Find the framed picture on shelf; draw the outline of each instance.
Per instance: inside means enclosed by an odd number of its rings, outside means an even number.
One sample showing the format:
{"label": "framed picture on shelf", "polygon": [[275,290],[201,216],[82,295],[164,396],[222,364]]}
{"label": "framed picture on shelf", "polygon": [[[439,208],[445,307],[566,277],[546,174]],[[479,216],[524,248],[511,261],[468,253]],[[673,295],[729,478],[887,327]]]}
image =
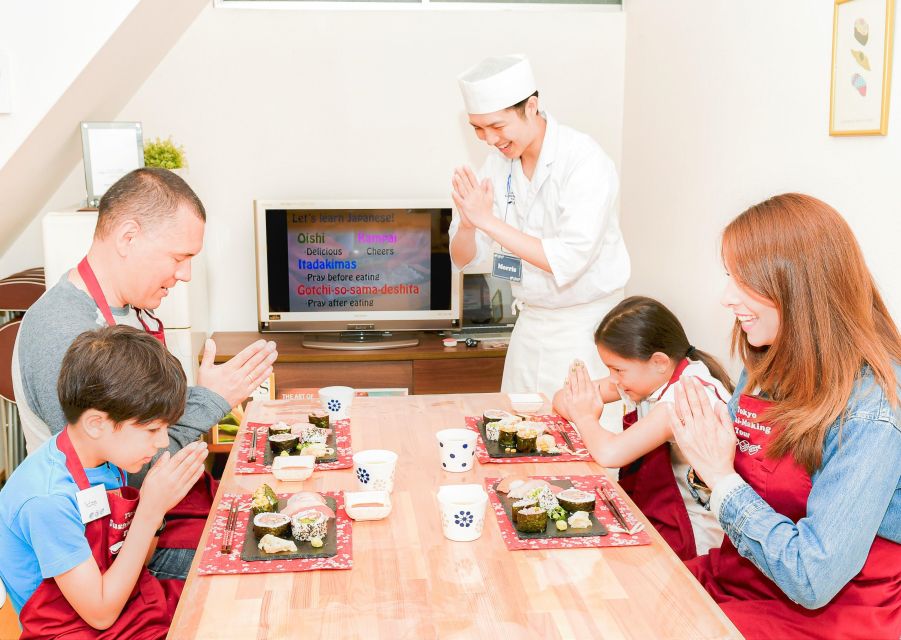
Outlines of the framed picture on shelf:
{"label": "framed picture on shelf", "polygon": [[144,158],[142,126],[140,122],[81,122],[81,132],[88,207],[97,207],[100,199],[109,187],[128,172],[144,166]]}
{"label": "framed picture on shelf", "polygon": [[887,135],[892,53],[894,0],[834,0],[834,14],[830,103],[830,135],[839,136],[864,135]]}

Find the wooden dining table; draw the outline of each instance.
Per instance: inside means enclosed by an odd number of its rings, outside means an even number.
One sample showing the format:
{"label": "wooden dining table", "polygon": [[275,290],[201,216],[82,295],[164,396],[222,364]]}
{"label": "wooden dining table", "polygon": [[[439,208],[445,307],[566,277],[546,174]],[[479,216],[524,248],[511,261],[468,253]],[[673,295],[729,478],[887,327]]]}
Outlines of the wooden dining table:
{"label": "wooden dining table", "polygon": [[[608,473],[593,461],[513,464],[478,464],[468,473],[442,471],[435,432],[464,425],[465,416],[477,416],[487,409],[511,409],[505,394],[469,394],[355,398],[351,412],[352,450],[389,449],[398,454],[391,514],[384,520],[352,523],[353,565],[351,569],[232,575],[197,575],[199,556],[195,558],[168,636],[173,639],[365,638],[369,639],[488,638],[495,640],[577,638],[702,639],[743,637],[650,525],[651,545],[625,547],[507,550],[494,514],[489,507],[482,536],[473,542],[452,542],[443,536],[436,494],[440,485],[482,483],[484,478],[511,475],[588,475]],[[304,482],[279,482],[271,474],[235,475],[236,447],[225,467],[213,512],[225,493],[250,493],[266,481],[277,492],[359,490],[353,469],[317,471]],[[254,422],[289,421],[312,408],[296,401],[256,401],[249,406],[238,437]],[[204,548],[214,517],[210,515],[200,547]],[[635,514],[639,510],[623,495]]]}

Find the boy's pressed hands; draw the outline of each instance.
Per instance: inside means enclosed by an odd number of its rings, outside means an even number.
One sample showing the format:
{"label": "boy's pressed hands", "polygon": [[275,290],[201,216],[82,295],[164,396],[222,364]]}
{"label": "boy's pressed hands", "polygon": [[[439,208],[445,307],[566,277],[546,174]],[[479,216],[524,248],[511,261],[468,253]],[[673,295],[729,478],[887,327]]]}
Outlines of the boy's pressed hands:
{"label": "boy's pressed hands", "polygon": [[206,442],[198,441],[189,444],[172,456],[167,450],[158,459],[147,474],[140,490],[139,508],[143,507],[148,513],[161,517],[180,501],[201,476],[204,470],[204,463],[208,452]]}

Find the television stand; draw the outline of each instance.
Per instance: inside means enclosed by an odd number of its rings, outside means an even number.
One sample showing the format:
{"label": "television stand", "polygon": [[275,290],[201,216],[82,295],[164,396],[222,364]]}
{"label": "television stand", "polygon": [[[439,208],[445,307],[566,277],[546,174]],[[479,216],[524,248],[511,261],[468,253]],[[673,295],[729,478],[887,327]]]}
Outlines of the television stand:
{"label": "television stand", "polygon": [[418,337],[400,338],[389,332],[372,332],[351,331],[329,334],[310,334],[303,337],[302,346],[306,348],[355,351],[366,350],[391,349],[417,346],[420,342]]}

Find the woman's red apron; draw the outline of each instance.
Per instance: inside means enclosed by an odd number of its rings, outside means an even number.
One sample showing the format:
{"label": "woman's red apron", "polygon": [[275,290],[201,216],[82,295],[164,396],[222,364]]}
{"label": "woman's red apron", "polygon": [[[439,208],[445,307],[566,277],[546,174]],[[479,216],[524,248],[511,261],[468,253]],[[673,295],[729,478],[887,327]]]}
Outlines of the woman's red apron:
{"label": "woman's red apron", "polygon": [[[210,512],[218,483],[209,473],[205,472],[184,498],[166,515],[167,525],[160,537],[158,544],[160,548],[197,549],[206,520]],[[79,263],[77,269],[95,303],[109,326],[114,326],[116,322],[94,272],[85,256]],[[164,328],[161,321],[148,311],[135,308],[136,314],[145,331],[165,344]],[[151,329],[144,317],[145,313],[156,325],[156,329]]]}
{"label": "woman's red apron", "polygon": [[[114,640],[119,639],[149,640],[166,637],[184,582],[177,580],[158,580],[143,566],[136,584],[118,619],[110,628],[100,631],[90,626],[79,616],[66,599],[53,578],[45,579],[24,605],[19,616],[23,629],[21,640],[45,640],[49,638]],[[124,486],[124,473],[120,490],[106,492],[111,514],[85,524],[85,535],[101,573],[105,573],[111,566],[127,533],[139,501],[139,493],[135,488]],[[81,491],[90,487],[84,470],[71,443],[67,428],[62,431],[57,439],[57,446],[66,456],[66,466]]]}
{"label": "woman's red apron", "polygon": [[[862,569],[824,608],[808,610],[791,601],[777,585],[740,554],[727,536],[721,547],[687,564],[690,569],[741,632],[749,639],[814,638],[877,640],[897,640],[901,635],[901,545],[877,536]],[[772,426],[757,419],[771,405],[768,401],[742,394],[735,425],[740,444],[736,450],[735,469],[774,510],[796,522],[806,516],[811,483],[810,475],[789,455],[776,460],[765,456],[765,449],[776,431]]]}
{"label": "woman's red apron", "polygon": [[[678,556],[683,560],[688,560],[697,556],[696,545],[689,516],[673,471],[669,443],[664,443],[620,470],[619,484]],[[689,359],[682,359],[660,396],[679,379],[689,363]],[[624,431],[638,421],[638,411],[636,409],[624,415],[623,422]]]}

